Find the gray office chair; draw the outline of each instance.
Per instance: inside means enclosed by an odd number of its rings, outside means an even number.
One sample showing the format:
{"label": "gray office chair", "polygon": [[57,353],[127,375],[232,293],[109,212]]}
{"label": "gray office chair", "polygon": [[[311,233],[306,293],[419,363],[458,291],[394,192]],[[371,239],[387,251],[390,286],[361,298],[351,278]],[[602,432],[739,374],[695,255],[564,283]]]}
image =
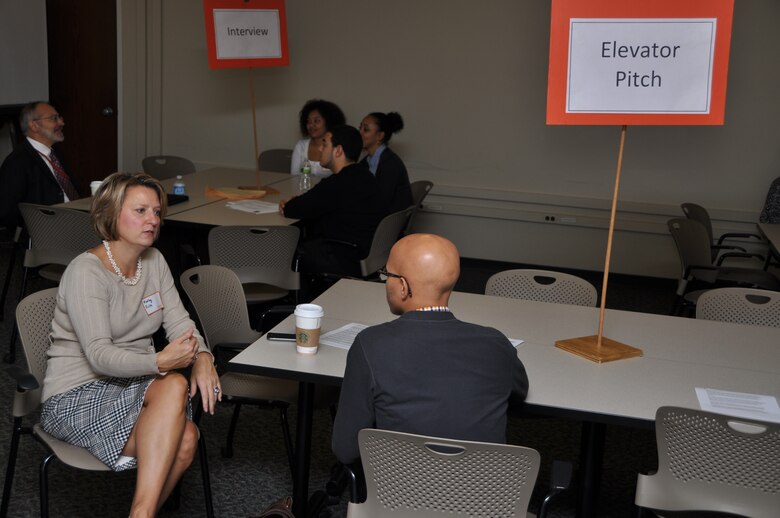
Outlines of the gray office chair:
{"label": "gray office chair", "polygon": [[700,296],[696,308],[696,318],[749,325],[773,327],[780,327],[780,292],[745,288],[721,288],[707,291]]}
{"label": "gray office chair", "polygon": [[658,454],[658,471],[652,475],[638,475],[635,503],[639,507],[659,512],[692,511],[729,513],[756,518],[778,517],[780,505],[780,424],[731,417],[698,410],[673,407],[660,407],[656,414],[656,435]]}
{"label": "gray office chair", "polygon": [[[29,238],[23,264],[24,268],[18,301],[22,299],[26,294],[28,280],[33,269],[37,269],[40,276],[53,282],[58,283],[66,266],[78,255],[98,245],[100,240],[93,230],[88,213],[65,208],[25,203],[19,203],[19,209],[22,215]],[[14,328],[9,347],[8,361],[13,364],[15,358],[16,328]]]}
{"label": "gray office chair", "polygon": [[510,298],[594,307],[597,303],[597,291],[588,281],[572,275],[553,271],[526,269],[514,269],[496,273],[488,279],[485,290],[485,295],[500,296]]}
{"label": "gray office chair", "polygon": [[[744,247],[723,244],[726,239],[755,239],[756,242],[765,243],[764,239],[760,235],[753,233],[726,233],[719,236],[716,241],[713,232],[712,223],[708,211],[703,207],[694,203],[683,203],[681,206],[683,212],[687,218],[700,222],[706,229],[711,245],[711,259],[714,263],[721,256],[720,262],[722,263],[724,259],[733,258],[749,258],[754,257],[765,263],[765,258],[762,254],[748,253]],[[724,250],[729,252],[721,254]]]}
{"label": "gray office chair", "polygon": [[[367,500],[363,503],[349,502],[347,518],[373,517],[434,518],[448,516],[473,516],[497,518],[527,516],[527,511],[540,466],[540,455],[536,450],[520,446],[444,439],[384,430],[362,429],[357,437],[367,486]],[[545,517],[551,498],[567,487],[571,464],[561,464],[568,473],[555,483],[540,512],[540,518]]]}
{"label": "gray office chair", "polygon": [[366,278],[375,273],[386,264],[391,248],[397,241],[412,215],[415,209],[414,205],[386,216],[381,220],[374,234],[369,252],[367,256],[360,260],[360,269],[362,277]]}
{"label": "gray office chair", "polygon": [[163,155],[155,155],[146,157],[142,161],[142,167],[144,172],[160,180],[176,177],[178,175],[185,175],[193,173],[196,171],[194,163],[188,159],[179,156]]}
{"label": "gray office chair", "polygon": [[261,171],[265,171],[287,173],[291,173],[292,149],[270,149],[261,152],[258,158],[258,166]]}
{"label": "gray office chair", "polygon": [[[89,471],[112,471],[86,449],[68,444],[53,437],[44,431],[39,423],[30,428],[22,425],[24,418],[37,412],[41,402],[41,394],[40,385],[45,375],[50,332],[56,303],[57,288],[50,288],[30,295],[19,303],[16,310],[16,319],[29,373],[17,367],[10,371],[17,384],[12,411],[14,422],[5,480],[2,503],[0,507],[0,517],[5,518],[8,512],[20,437],[24,433],[31,434],[47,449],[48,453],[41,463],[39,476],[41,516],[48,517],[48,468],[52,460],[57,459],[68,466]],[[207,517],[213,516],[213,509],[204,437],[201,433],[199,444],[202,478]]]}
{"label": "gray office chair", "polygon": [[411,183],[410,186],[412,197],[412,202],[414,209],[404,230],[404,236],[413,232],[411,231],[414,218],[421,207],[424,200],[434,185],[432,182],[425,180],[420,180]]}
{"label": "gray office chair", "polygon": [[238,226],[220,226],[212,229],[208,235],[208,247],[211,264],[229,268],[237,275],[244,287],[246,301],[251,304],[276,300],[286,297],[291,290],[300,290],[300,274],[292,269],[300,231],[296,226],[274,226],[260,227]]}
{"label": "gray office chair", "polygon": [[[234,272],[225,267],[213,265],[202,265],[187,270],[180,277],[181,285],[193,306],[207,343],[216,356],[223,349],[240,350],[260,338],[262,334],[253,330],[250,325],[247,307],[240,280]],[[291,471],[294,469],[292,444],[287,417],[287,408],[298,399],[298,384],[292,381],[228,372],[220,376],[223,397],[234,404],[234,410],[225,446],[222,451],[224,457],[233,457],[232,444],[242,404],[253,404],[277,409],[279,413],[285,446]]]}
{"label": "gray office chair", "polygon": [[725,267],[720,264],[721,257],[713,264],[711,249],[711,241],[704,225],[694,219],[674,218],[668,221],[667,225],[676,245],[681,265],[681,273],[676,293],[678,298],[672,313],[677,314],[686,306],[695,306],[703,291],[701,288],[709,289],[723,287],[747,287],[780,291],[780,280],[770,273],[757,268],[737,267]]}

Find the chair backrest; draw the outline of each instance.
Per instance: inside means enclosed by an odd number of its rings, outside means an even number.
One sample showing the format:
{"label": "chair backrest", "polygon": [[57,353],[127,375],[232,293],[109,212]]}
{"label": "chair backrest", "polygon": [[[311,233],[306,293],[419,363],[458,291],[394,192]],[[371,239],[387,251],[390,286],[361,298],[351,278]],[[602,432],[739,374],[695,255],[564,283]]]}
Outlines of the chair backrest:
{"label": "chair backrest", "polygon": [[300,233],[297,226],[273,226],[261,227],[239,226],[220,226],[212,229],[208,236],[209,263],[226,267],[234,271],[242,283],[262,283],[272,285],[289,290],[299,289],[300,283],[299,273],[291,269]]}
{"label": "chair backrest", "polygon": [[412,225],[417,212],[421,207],[424,200],[427,195],[433,187],[433,183],[426,180],[420,180],[411,183],[410,186],[414,210],[411,215],[403,232],[406,235],[411,233]]}
{"label": "chair backrest", "polygon": [[365,429],[359,432],[358,440],[367,488],[367,501],[362,504],[350,504],[347,515],[351,518],[471,516],[478,517],[525,517],[540,465],[540,456],[536,450],[519,446],[443,439],[383,430]]}
{"label": "chair backrest", "polygon": [[416,208],[419,208],[423,201],[434,185],[433,182],[425,180],[420,180],[411,183],[410,186],[412,196],[412,200],[413,204]]}
{"label": "chair backrest", "polygon": [[682,203],[681,206],[682,210],[686,217],[686,218],[697,221],[703,225],[707,233],[709,240],[711,246],[714,242],[714,238],[711,220],[708,211],[703,207],[694,203]]}
{"label": "chair backrest", "polygon": [[142,165],[144,172],[160,180],[171,178],[180,175],[193,174],[196,170],[194,163],[188,159],[183,157],[167,155],[155,155],[146,157],[142,161]]}
{"label": "chair backrest", "polygon": [[[29,370],[42,386],[45,374],[52,322],[57,298],[58,288],[49,288],[29,295],[19,302],[16,308],[16,319],[19,335]],[[22,409],[14,408],[14,415],[25,415],[36,408],[40,403],[40,389],[36,389],[29,397],[25,398],[28,408]],[[15,405],[20,404],[16,400]]]}
{"label": "chair backrest", "polygon": [[638,506],[654,509],[672,511],[684,510],[715,511],[757,518],[777,516],[780,509],[780,423],[769,423],[726,416],[698,410],[673,407],[660,407],[656,414],[656,435],[658,454],[658,472],[651,476],[639,475],[635,500]]}
{"label": "chair backrest", "polygon": [[100,239],[95,233],[90,222],[89,213],[65,208],[24,203],[20,203],[19,208],[24,220],[26,228],[30,238],[30,247],[26,253],[24,263],[26,267],[33,267],[50,264],[68,265],[74,257],[100,244]]}
{"label": "chair backrest", "polygon": [[367,277],[374,273],[386,264],[391,249],[398,239],[402,231],[406,226],[415,208],[413,205],[409,207],[386,216],[381,220],[374,234],[368,255],[360,261],[361,275]]}
{"label": "chair backrest", "polygon": [[260,153],[258,160],[259,170],[264,171],[290,173],[291,169],[292,155],[292,149],[269,149]]}
{"label": "chair backrest", "polygon": [[211,348],[221,343],[250,343],[262,335],[251,328],[246,302],[241,283],[235,273],[227,268],[214,265],[200,265],[187,270],[180,276],[181,285],[191,302],[202,328],[207,343]]}
{"label": "chair backrest", "polygon": [[595,307],[597,303],[597,292],[594,286],[585,280],[569,274],[551,271],[530,269],[514,269],[497,273],[489,278],[485,290],[485,294],[489,295],[528,300]]}
{"label": "chair backrest", "polygon": [[705,228],[700,222],[692,219],[678,218],[668,220],[667,225],[676,245],[681,263],[682,274],[680,278],[685,278],[690,267],[695,266],[712,266],[711,245],[711,241]]}
{"label": "chair backrest", "polygon": [[774,327],[780,327],[780,292],[765,290],[733,287],[709,290],[699,297],[696,308],[696,318],[751,325]]}

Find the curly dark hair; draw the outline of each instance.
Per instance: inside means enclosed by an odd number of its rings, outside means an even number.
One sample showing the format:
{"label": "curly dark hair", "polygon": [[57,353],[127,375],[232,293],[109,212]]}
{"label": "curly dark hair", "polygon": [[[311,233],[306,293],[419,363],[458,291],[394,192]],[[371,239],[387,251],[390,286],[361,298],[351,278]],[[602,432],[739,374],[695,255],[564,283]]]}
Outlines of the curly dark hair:
{"label": "curly dark hair", "polygon": [[306,102],[299,114],[299,123],[301,132],[304,137],[308,136],[307,126],[307,122],[309,115],[312,111],[318,111],[324,120],[327,132],[332,128],[346,124],[346,119],[341,109],[334,103],[320,99],[313,99]]}

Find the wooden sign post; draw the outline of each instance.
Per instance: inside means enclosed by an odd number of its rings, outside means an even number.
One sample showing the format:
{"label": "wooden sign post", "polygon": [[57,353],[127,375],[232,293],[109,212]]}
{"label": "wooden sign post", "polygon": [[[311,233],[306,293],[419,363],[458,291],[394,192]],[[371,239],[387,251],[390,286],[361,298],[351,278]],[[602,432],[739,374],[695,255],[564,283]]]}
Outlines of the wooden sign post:
{"label": "wooden sign post", "polygon": [[260,189],[259,152],[257,133],[255,93],[252,69],[256,67],[285,66],[289,64],[286,16],[284,0],[204,0],[204,8],[209,64],[211,69],[234,68],[248,68],[254,149],[253,160],[255,164],[256,185],[242,188],[251,189]]}
{"label": "wooden sign post", "polygon": [[734,0],[655,0],[651,2],[626,2],[622,0],[552,0],[550,58],[548,84],[547,123],[575,125],[621,125],[618,163],[611,210],[597,335],[557,341],[555,346],[599,363],[643,355],[640,349],[603,337],[605,306],[619,187],[627,129],[628,125],[722,125],[724,121],[728,60]]}

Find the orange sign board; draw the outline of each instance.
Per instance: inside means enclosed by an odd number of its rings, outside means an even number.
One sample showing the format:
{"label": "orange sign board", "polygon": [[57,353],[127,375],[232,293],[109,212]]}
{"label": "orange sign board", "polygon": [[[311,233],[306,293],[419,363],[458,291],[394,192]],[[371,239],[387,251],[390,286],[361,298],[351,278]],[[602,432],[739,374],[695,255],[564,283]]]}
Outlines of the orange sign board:
{"label": "orange sign board", "polygon": [[722,125],[724,121],[729,51],[734,0],[654,0],[650,2],[627,2],[623,0],[552,0],[552,6],[547,111],[547,124],[590,125]]}
{"label": "orange sign board", "polygon": [[209,64],[211,69],[284,66],[289,64],[286,16],[284,0],[204,0],[204,8]]}

